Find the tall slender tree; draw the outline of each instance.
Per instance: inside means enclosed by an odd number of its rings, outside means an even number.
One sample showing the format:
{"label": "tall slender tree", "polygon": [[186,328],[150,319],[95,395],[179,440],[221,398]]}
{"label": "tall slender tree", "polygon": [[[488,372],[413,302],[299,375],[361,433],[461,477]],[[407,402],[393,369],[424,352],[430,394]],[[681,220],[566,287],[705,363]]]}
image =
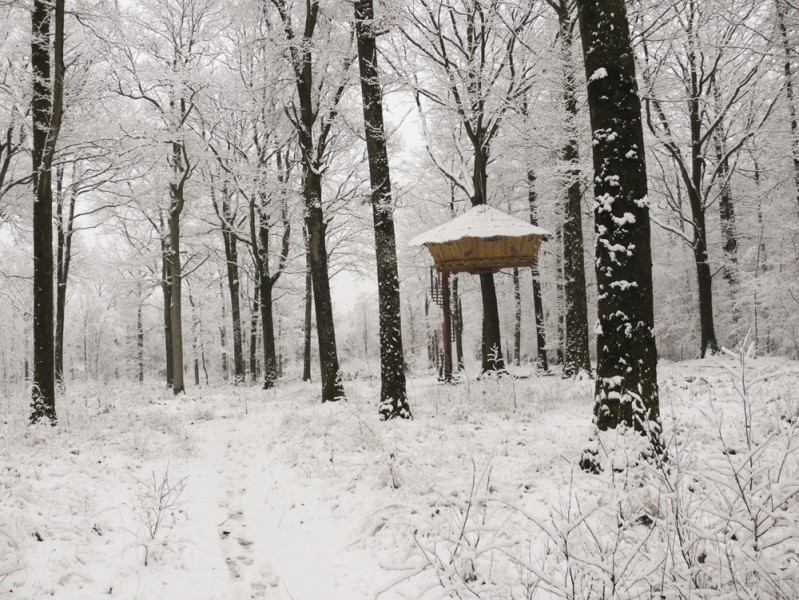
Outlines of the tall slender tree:
{"label": "tall slender tree", "polygon": [[382,95],[378,72],[374,9],[372,0],[360,0],[354,4],[357,43],[365,133],[369,165],[372,211],[374,227],[378,285],[381,376],[380,416],[384,420],[395,418],[410,418],[411,414],[407,399],[402,336],[400,295],[393,213],[394,209],[383,115]]}
{"label": "tall slender tree", "polygon": [[[57,0],[53,3],[40,0],[34,0],[32,13],[31,62],[33,73],[33,93],[31,101],[31,111],[33,131],[32,158],[34,196],[33,217],[33,329],[34,363],[30,422],[35,423],[44,420],[53,425],[57,423],[55,402],[54,299],[53,277],[54,273],[52,217],[52,169],[62,117],[64,85],[64,28],[65,0]],[[54,36],[51,44],[51,24],[54,24]]]}
{"label": "tall slender tree", "polygon": [[243,351],[240,284],[240,272],[238,244],[238,209],[234,192],[231,188],[228,172],[229,168],[225,163],[225,159],[217,153],[215,157],[223,171],[218,177],[211,174],[209,178],[209,189],[213,208],[220,222],[222,235],[231,311],[234,359],[234,384],[242,384],[245,379],[245,363]]}
{"label": "tall slender tree", "polygon": [[563,285],[565,308],[565,341],[563,367],[563,377],[577,376],[580,372],[591,373],[589,346],[584,250],[582,224],[582,196],[579,163],[579,148],[577,138],[577,124],[578,110],[573,52],[573,31],[576,23],[573,0],[547,0],[557,14],[559,37],[564,66],[563,99],[566,116],[565,125],[567,139],[561,151],[561,157],[566,166],[565,171],[566,201],[564,207],[564,218],[562,228],[563,242],[562,246],[564,279]]}
{"label": "tall slender tree", "polygon": [[276,385],[279,373],[279,369],[275,337],[274,316],[274,289],[287,265],[291,235],[291,224],[288,204],[287,189],[291,181],[292,162],[290,154],[290,150],[287,146],[284,150],[279,149],[276,153],[277,176],[280,187],[280,212],[283,232],[281,236],[280,249],[276,265],[270,266],[270,241],[275,220],[270,212],[267,194],[262,192],[258,193],[259,203],[257,219],[254,207],[251,203],[251,241],[253,248],[253,256],[256,268],[256,283],[259,287],[262,331],[264,353],[263,374],[263,389],[272,389]]}
{"label": "tall slender tree", "polygon": [[[538,367],[544,371],[548,371],[548,364],[544,313],[539,270],[538,263],[531,270],[536,334],[537,346]],[[537,206],[538,204],[537,193],[535,186],[536,176],[533,170],[529,169],[527,173],[529,218],[531,224],[537,226],[538,224],[538,217]]]}
{"label": "tall slender tree", "polygon": [[[650,452],[661,452],[656,346],[654,332],[654,310],[647,179],[640,101],[624,0],[577,0],[593,142],[596,248],[596,271],[598,294],[597,373],[595,391],[594,424],[599,431],[628,427],[649,437]],[[599,468],[598,447],[593,445],[583,456],[582,467],[592,471]]]}
{"label": "tall slender tree", "polygon": [[324,217],[322,191],[322,179],[333,126],[339,112],[339,103],[347,87],[347,72],[353,59],[347,50],[340,70],[327,63],[327,72],[314,63],[324,62],[314,38],[321,21],[327,19],[320,14],[319,0],[307,0],[302,17],[302,29],[294,27],[291,8],[284,0],[271,0],[279,14],[288,47],[288,53],[295,80],[296,98],[287,111],[296,132],[303,165],[303,192],[305,203],[305,222],[308,238],[310,264],[319,351],[323,402],[345,399],[345,394],[340,371],[332,308],[326,239],[327,224]]}

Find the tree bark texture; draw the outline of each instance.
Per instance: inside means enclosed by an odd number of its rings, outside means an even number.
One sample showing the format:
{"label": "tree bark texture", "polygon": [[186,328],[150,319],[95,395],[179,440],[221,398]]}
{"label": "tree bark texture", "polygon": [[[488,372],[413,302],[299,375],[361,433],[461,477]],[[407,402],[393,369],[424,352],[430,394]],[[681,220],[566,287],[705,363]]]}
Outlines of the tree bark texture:
{"label": "tree bark texture", "polygon": [[249,346],[249,367],[250,381],[254,383],[259,379],[257,356],[258,340],[259,317],[261,310],[260,288],[256,281],[253,287],[253,301],[251,309],[250,337]]}
{"label": "tree bark texture", "polygon": [[[538,263],[531,270],[537,346],[537,357],[538,367],[544,371],[548,371],[548,362],[544,319],[544,315]],[[529,215],[530,223],[535,226],[538,226],[537,208],[537,193],[535,187],[535,183],[536,177],[534,172],[531,168],[527,173],[528,185],[528,195]]]}
{"label": "tree bark texture", "polygon": [[401,320],[401,308],[393,214],[394,210],[391,188],[390,175],[383,118],[382,93],[379,82],[374,24],[374,12],[372,0],[359,0],[354,6],[364,124],[369,166],[378,286],[381,375],[381,391],[379,412],[381,419],[412,418],[407,399]]}
{"label": "tree bark texture", "polygon": [[231,210],[231,202],[227,188],[223,186],[222,191],[221,214],[223,240],[226,263],[226,267],[231,309],[234,363],[234,384],[244,383],[245,377],[245,361],[243,352],[242,329],[240,298],[240,282],[237,239],[233,221],[235,217]]}
{"label": "tree bark texture", "polygon": [[[654,332],[653,290],[647,179],[640,103],[624,0],[578,0],[578,5],[593,143],[596,246],[596,272],[598,292],[597,371],[595,391],[594,423],[599,430],[630,428],[647,436],[654,452],[661,452],[656,346]],[[583,468],[595,469],[597,449],[586,451],[582,463]]]}
{"label": "tree bark texture", "polygon": [[[173,178],[169,185],[170,205],[167,219],[169,236],[168,241],[170,280],[170,318],[173,371],[172,376],[172,388],[175,395],[185,393],[182,324],[182,267],[180,253],[180,220],[185,204],[185,186],[192,173],[184,142],[175,141],[171,145],[169,160]],[[170,103],[171,110],[179,107],[181,115],[187,115],[187,106],[184,97]]]}
{"label": "tree bark texture", "polygon": [[576,134],[577,102],[575,92],[575,76],[572,58],[572,31],[573,23],[570,9],[565,1],[561,0],[558,13],[561,46],[565,67],[564,92],[563,96],[566,113],[566,127],[568,139],[562,150],[562,159],[566,165],[566,199],[562,229],[563,241],[564,298],[565,302],[565,340],[563,370],[563,377],[575,376],[581,372],[591,373],[588,332],[587,307],[581,203],[582,195],[580,187],[579,152]]}
{"label": "tree bark texture", "polygon": [[253,243],[255,250],[257,280],[260,287],[260,300],[263,350],[263,389],[272,389],[278,383],[279,371],[275,337],[273,291],[287,264],[291,233],[291,228],[288,210],[286,188],[289,183],[291,168],[288,148],[283,155],[279,150],[277,157],[278,180],[281,184],[281,208],[283,231],[280,253],[275,271],[272,273],[269,257],[270,249],[270,223],[266,195],[261,195],[260,200],[257,237],[253,231]]}
{"label": "tree bark texture", "polygon": [[556,360],[558,364],[563,365],[564,361],[565,333],[565,309],[564,292],[563,251],[563,240],[562,227],[558,225],[555,236],[557,249],[555,254],[556,266],[556,292],[557,314],[557,341]]}
{"label": "tree bark texture", "polygon": [[458,275],[454,273],[452,284],[452,296],[453,306],[452,313],[456,353],[457,371],[463,371],[465,367],[464,362],[463,335],[463,323],[462,304],[459,293],[459,282]]}
{"label": "tree bark texture", "polygon": [[[172,387],[174,394],[178,395],[185,392],[183,350],[182,323],[182,280],[180,250],[180,211],[173,207],[170,213],[168,221],[169,233],[170,301],[169,309],[172,357]],[[182,199],[180,205],[182,209]]]}
{"label": "tree bark texture", "polygon": [[137,284],[137,339],[137,360],[138,380],[141,385],[144,381],[144,373],[145,369],[144,362],[144,346],[145,336],[143,322],[143,298],[141,280]]}
{"label": "tree bark texture", "polygon": [[220,284],[221,316],[221,323],[219,327],[220,339],[222,370],[223,380],[228,382],[229,376],[227,346],[227,338],[225,322],[226,320],[226,307],[224,293],[224,287],[221,276],[219,280]]}
{"label": "tree bark texture", "polygon": [[514,352],[513,361],[516,366],[520,365],[521,361],[521,334],[522,308],[520,282],[519,269],[515,267],[512,272],[512,276],[514,300],[515,309],[514,330]]}
{"label": "tree bark texture", "polygon": [[[481,350],[482,362],[481,369],[483,373],[501,371],[505,369],[504,357],[502,351],[501,334],[495,285],[493,273],[480,273],[481,296],[483,309]],[[481,143],[474,143],[474,149],[473,182],[475,186],[473,195],[471,199],[473,207],[487,203],[487,150],[483,148]]]}
{"label": "tree bark texture", "polygon": [[[729,286],[732,303],[731,311],[733,322],[737,323],[740,317],[740,312],[737,301],[739,293],[738,245],[735,218],[735,208],[733,199],[731,178],[732,174],[730,167],[728,155],[727,133],[723,119],[719,115],[713,142],[716,158],[718,163],[717,170],[720,188],[719,195],[719,212],[722,241],[722,274]],[[718,84],[714,76],[710,83],[713,89],[714,103],[716,112],[720,113],[723,109]]]}
{"label": "tree bark texture", "polygon": [[162,290],[163,302],[164,336],[165,349],[166,383],[168,388],[172,388],[174,365],[173,358],[171,308],[172,287],[171,278],[171,267],[169,251],[168,234],[165,230],[165,224],[163,218],[163,212],[160,216],[161,265],[162,269],[160,284]]}
{"label": "tree bark texture", "polygon": [[311,354],[312,330],[313,290],[310,257],[310,249],[307,232],[304,234],[306,250],[305,291],[303,341],[303,381],[311,381]]}
{"label": "tree bark texture", "polygon": [[[52,166],[62,117],[64,61],[63,53],[64,35],[64,0],[55,0],[54,4],[40,0],[34,0],[32,11],[31,65],[33,73],[33,93],[31,101],[31,111],[33,132],[31,149],[34,193],[33,220],[33,371],[30,423],[44,421],[57,425],[55,401],[55,383],[53,259],[52,204]],[[52,64],[50,35],[53,18],[55,31]]]}
{"label": "tree bark texture", "polygon": [[320,357],[320,374],[322,382],[322,402],[335,401],[345,398],[344,390],[340,374],[330,291],[328,261],[326,246],[326,226],[323,215],[321,201],[322,194],[321,185],[321,176],[306,167],[304,175],[305,181],[304,188],[306,203],[306,224],[309,234],[309,242],[313,297],[316,319],[318,349]]}
{"label": "tree bark texture", "polygon": [[[66,296],[69,272],[72,254],[71,252],[77,194],[71,187],[67,192],[63,188],[63,168],[58,168],[56,186],[56,215],[57,237],[56,262],[56,308],[55,351],[55,373],[57,384],[64,386],[64,337]],[[65,213],[65,200],[68,205]]]}

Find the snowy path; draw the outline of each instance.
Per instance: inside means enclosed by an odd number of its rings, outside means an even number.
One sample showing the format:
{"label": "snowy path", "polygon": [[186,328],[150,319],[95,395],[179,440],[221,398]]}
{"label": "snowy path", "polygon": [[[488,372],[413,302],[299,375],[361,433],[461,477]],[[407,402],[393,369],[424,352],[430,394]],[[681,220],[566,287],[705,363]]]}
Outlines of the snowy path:
{"label": "snowy path", "polygon": [[372,597],[380,582],[392,577],[382,574],[374,557],[364,551],[348,548],[353,540],[353,515],[337,514],[336,496],[300,469],[278,462],[272,452],[272,442],[279,433],[274,417],[267,420],[261,415],[250,415],[249,420],[215,419],[199,424],[193,431],[200,447],[189,476],[191,484],[187,492],[195,512],[215,516],[214,539],[207,542],[218,544],[226,565],[231,587],[228,598],[264,598],[278,600],[358,599]]}
{"label": "snowy path", "polygon": [[[63,406],[64,422],[60,428],[28,429],[22,416],[0,427],[0,462],[16,467],[0,471],[0,568],[0,598],[96,600],[109,597],[130,600],[371,600],[382,590],[379,600],[413,597],[437,583],[427,571],[416,581],[403,581],[420,565],[420,543],[435,545],[462,530],[460,508],[475,494],[487,494],[524,503],[528,510],[543,509],[569,480],[563,466],[574,465],[590,418],[588,384],[547,380],[551,390],[532,380],[485,382],[443,388],[430,379],[411,382],[414,421],[380,423],[374,403],[374,381],[350,383],[348,403],[321,405],[315,387],[295,382],[269,395],[255,388],[200,388],[178,399],[158,388],[131,391],[76,390]],[[185,485],[154,538],[148,535],[161,481]]]}

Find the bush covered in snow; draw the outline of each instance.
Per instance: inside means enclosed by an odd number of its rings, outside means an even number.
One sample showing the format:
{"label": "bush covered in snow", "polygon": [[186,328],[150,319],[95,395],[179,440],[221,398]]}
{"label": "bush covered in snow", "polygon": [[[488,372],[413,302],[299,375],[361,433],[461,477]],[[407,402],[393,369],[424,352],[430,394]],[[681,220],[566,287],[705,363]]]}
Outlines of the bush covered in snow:
{"label": "bush covered in snow", "polygon": [[[794,598],[799,596],[799,473],[796,399],[791,386],[797,380],[770,366],[758,367],[750,347],[739,354],[728,352],[723,366],[728,382],[716,373],[692,377],[680,385],[669,379],[662,384],[664,396],[675,401],[664,421],[669,434],[668,460],[654,464],[631,461],[625,469],[608,469],[601,475],[587,475],[572,467],[568,486],[559,491],[558,500],[543,510],[532,510],[513,495],[494,493],[490,468],[474,471],[468,497],[447,500],[448,519],[416,534],[416,551],[396,583],[416,579],[420,598],[435,588],[443,597],[472,598],[547,598],[592,599],[617,598]],[[622,435],[603,441],[616,455],[639,456],[637,440]],[[719,398],[719,389],[731,396]]]}

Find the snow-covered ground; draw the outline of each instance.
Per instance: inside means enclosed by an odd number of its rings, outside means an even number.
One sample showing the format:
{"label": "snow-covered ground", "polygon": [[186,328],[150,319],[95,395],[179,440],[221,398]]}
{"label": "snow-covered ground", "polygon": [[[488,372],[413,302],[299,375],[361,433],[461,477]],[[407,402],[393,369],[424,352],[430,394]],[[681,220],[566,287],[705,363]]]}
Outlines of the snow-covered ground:
{"label": "snow-covered ground", "polygon": [[[592,381],[565,381],[555,376],[463,382],[450,388],[428,376],[408,381],[414,421],[381,423],[377,417],[378,380],[346,381],[347,403],[319,404],[317,384],[289,383],[270,393],[251,388],[195,388],[176,400],[163,390],[118,382],[105,386],[73,385],[59,405],[59,427],[26,427],[27,398],[22,388],[4,390],[0,412],[0,598],[119,598],[186,600],[264,598],[287,600],[337,600],[467,597],[599,597],[613,587],[619,597],[637,597],[682,585],[680,578],[725,590],[725,568],[712,562],[726,553],[739,575],[754,586],[772,577],[772,590],[796,589],[799,473],[793,431],[799,394],[799,363],[753,358],[743,369],[729,358],[660,365],[661,401],[672,467],[588,476],[575,467],[590,435]],[[724,476],[754,464],[769,474],[770,516],[760,520],[761,538],[740,549],[747,526]],[[678,518],[667,528],[677,498],[697,497],[678,505],[683,513],[711,502],[718,514],[702,509],[687,534]],[[734,386],[742,371],[748,378],[743,396]],[[658,568],[674,583],[652,584]],[[749,502],[761,487],[753,476]],[[762,572],[748,559],[768,563]]]}

